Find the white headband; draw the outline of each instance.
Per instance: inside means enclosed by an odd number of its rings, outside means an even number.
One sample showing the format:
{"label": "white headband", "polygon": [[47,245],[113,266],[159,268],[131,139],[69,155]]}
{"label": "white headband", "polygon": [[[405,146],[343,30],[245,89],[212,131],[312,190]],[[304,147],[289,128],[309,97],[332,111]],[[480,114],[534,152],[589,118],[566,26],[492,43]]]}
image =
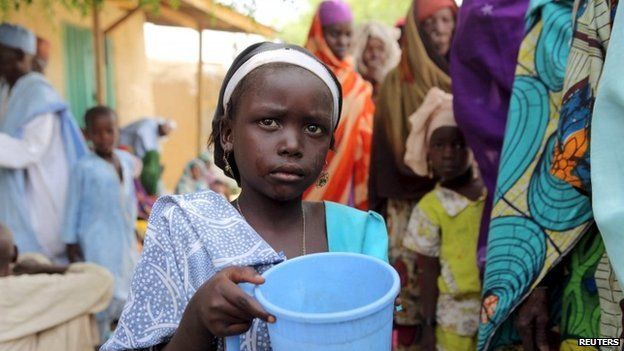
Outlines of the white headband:
{"label": "white headband", "polygon": [[332,121],[335,129],[338,120],[339,92],[339,88],[326,67],[315,59],[297,50],[285,48],[267,51],[256,54],[240,66],[232,76],[225,89],[223,99],[223,108],[225,110],[233,92],[242,79],[254,69],[266,64],[273,63],[286,63],[295,65],[303,68],[314,74],[322,80],[331,92],[333,99]]}

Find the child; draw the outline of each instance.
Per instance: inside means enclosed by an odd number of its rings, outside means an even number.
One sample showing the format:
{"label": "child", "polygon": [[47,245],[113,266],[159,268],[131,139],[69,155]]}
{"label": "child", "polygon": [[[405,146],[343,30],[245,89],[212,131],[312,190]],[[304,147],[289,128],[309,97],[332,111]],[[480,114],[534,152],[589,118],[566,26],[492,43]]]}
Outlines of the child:
{"label": "child", "polygon": [[387,260],[387,235],[383,220],[379,215],[328,202],[302,202],[302,193],[320,177],[337,126],[341,110],[340,84],[328,69],[304,49],[289,44],[259,43],[249,47],[236,58],[224,81],[213,123],[214,158],[218,166],[238,181],[242,189],[240,197],[231,204],[222,196],[211,191],[161,198],[154,207],[141,259],[133,280],[131,296],[113,337],[104,345],[103,350],[123,350],[155,347],[164,350],[223,350],[222,337],[244,333],[241,350],[270,351],[271,347],[266,324],[276,322],[255,300],[244,293],[236,284],[243,282],[262,284],[264,279],[258,274],[288,258],[319,252],[356,252]]}
{"label": "child", "polygon": [[97,316],[103,340],[111,332],[110,325],[120,317],[122,308],[128,294],[130,282],[138,256],[134,225],[137,215],[137,210],[133,179],[135,163],[132,156],[127,152],[115,149],[118,136],[117,117],[114,111],[108,107],[98,106],[87,111],[85,115],[86,136],[93,146],[94,152],[80,160],[73,171],[69,187],[63,233],[63,239],[67,246],[67,251],[70,262],[82,260],[99,264],[109,270],[114,275],[114,293],[112,302],[108,309]]}
{"label": "child", "polygon": [[434,87],[427,95],[423,104],[410,118],[412,128],[407,141],[405,162],[416,174],[434,176],[439,180],[435,189],[424,196],[412,212],[404,242],[405,247],[418,253],[423,263],[421,279],[421,297],[424,326],[421,342],[422,350],[429,351],[435,350],[462,351],[476,350],[476,336],[480,306],[480,283],[476,257],[479,228],[484,202],[484,187],[482,182],[473,172],[471,158],[462,133],[455,123],[452,110],[452,96]]}

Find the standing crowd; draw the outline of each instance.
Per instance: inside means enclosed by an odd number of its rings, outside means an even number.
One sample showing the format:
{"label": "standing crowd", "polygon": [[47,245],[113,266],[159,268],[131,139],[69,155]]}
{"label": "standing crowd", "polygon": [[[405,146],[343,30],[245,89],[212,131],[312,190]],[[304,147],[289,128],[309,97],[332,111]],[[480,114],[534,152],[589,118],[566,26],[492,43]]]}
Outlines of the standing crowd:
{"label": "standing crowd", "polygon": [[176,129],[173,121],[147,117],[119,129],[117,112],[103,105],[87,110],[81,131],[66,105],[41,73],[45,70],[48,46],[23,27],[4,23],[0,30],[0,297],[0,337],[0,350],[139,350],[224,350],[223,337],[241,333],[241,350],[272,350],[266,325],[276,320],[236,284],[265,282],[259,273],[287,259],[318,252],[356,252],[390,262],[401,277],[401,290],[394,318],[392,348],[396,351],[545,350],[619,350],[615,345],[580,345],[579,340],[591,338],[622,338],[624,251],[619,235],[624,213],[624,162],[615,150],[624,130],[624,85],[619,77],[624,50],[624,10],[618,0],[464,0],[460,8],[453,0],[414,0],[407,13],[392,27],[373,21],[356,25],[349,5],[341,0],[324,0],[317,9],[304,46],[267,42],[251,45],[236,57],[224,80],[212,124],[210,150],[187,163],[173,195],[167,195],[161,180],[160,141]]}

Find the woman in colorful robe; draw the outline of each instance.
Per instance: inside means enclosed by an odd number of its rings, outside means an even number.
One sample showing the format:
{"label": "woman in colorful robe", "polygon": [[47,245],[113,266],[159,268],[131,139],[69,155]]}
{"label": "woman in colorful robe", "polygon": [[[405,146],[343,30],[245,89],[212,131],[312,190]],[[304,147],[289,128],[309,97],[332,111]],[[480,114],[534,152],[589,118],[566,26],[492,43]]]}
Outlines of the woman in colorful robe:
{"label": "woman in colorful robe", "polygon": [[551,171],[562,102],[564,82],[573,30],[571,20],[573,1],[550,1],[531,2],[526,17],[526,33],[521,45],[505,135],[490,227],[483,285],[483,298],[478,348],[482,350],[490,350],[505,346],[521,344],[524,349],[597,350],[592,347],[578,346],[578,339],[599,337],[600,309],[594,276],[605,248],[593,223],[590,201],[568,183],[552,175]]}

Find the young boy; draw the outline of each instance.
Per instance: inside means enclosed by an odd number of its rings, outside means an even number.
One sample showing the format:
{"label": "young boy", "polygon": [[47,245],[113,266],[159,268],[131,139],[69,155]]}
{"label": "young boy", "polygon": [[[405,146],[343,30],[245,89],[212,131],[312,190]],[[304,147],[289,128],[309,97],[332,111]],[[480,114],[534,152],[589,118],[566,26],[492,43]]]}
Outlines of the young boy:
{"label": "young boy", "polygon": [[87,138],[92,143],[93,153],[81,159],[73,170],[69,188],[63,232],[63,238],[67,246],[67,252],[70,263],[82,260],[99,264],[110,271],[114,278],[114,293],[112,302],[108,309],[97,316],[101,334],[104,340],[110,332],[110,325],[119,318],[129,290],[130,282],[138,256],[134,225],[137,215],[137,208],[133,182],[134,164],[133,158],[129,153],[115,149],[119,133],[116,113],[108,107],[98,106],[87,111],[85,117]]}
{"label": "young boy", "polygon": [[101,311],[106,308],[111,298],[113,281],[111,275],[105,269],[91,263],[76,263],[69,266],[53,266],[45,256],[37,253],[28,253],[19,256],[11,233],[7,227],[0,223],[0,290],[1,294],[0,307],[2,314],[0,321],[0,350],[27,350],[31,351],[60,350],[92,351],[99,341],[98,336],[93,332],[91,314]]}

